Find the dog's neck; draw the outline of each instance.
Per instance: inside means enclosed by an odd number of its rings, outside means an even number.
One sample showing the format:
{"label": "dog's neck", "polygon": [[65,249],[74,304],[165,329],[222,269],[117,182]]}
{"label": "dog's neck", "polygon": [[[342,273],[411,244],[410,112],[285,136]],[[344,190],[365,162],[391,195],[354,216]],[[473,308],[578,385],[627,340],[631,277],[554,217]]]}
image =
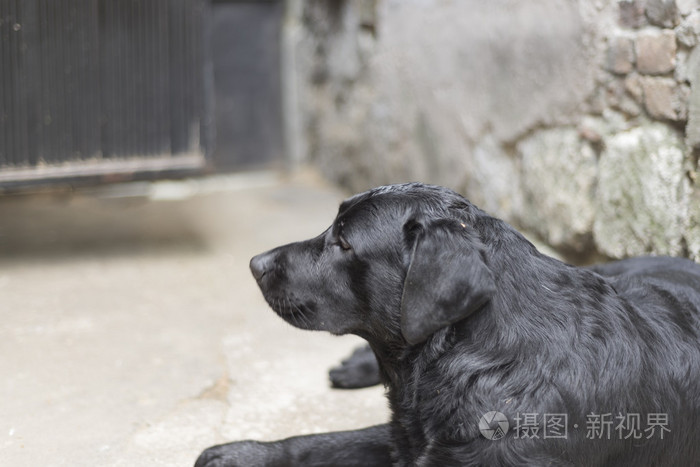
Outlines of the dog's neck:
{"label": "dog's neck", "polygon": [[418,345],[410,346],[404,342],[384,343],[371,338],[367,339],[377,359],[381,378],[384,385],[390,389],[403,386],[418,373],[422,372],[430,363],[438,358],[442,354],[451,348],[454,343],[454,327],[451,326],[438,331],[425,342]]}
{"label": "dog's neck", "polygon": [[394,346],[376,342],[374,339],[367,339],[377,359],[381,381],[385,386],[390,387],[394,386],[400,383],[400,373],[399,369],[401,360],[402,350]]}

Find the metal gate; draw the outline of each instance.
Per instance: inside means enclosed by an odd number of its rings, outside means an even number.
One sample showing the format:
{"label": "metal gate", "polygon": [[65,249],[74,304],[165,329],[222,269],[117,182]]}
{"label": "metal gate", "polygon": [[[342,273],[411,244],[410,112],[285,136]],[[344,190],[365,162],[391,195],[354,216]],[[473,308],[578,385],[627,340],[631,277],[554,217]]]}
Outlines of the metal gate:
{"label": "metal gate", "polygon": [[207,3],[203,0],[0,0],[0,187],[69,179],[125,180],[145,177],[149,174],[201,170],[205,163],[212,117],[208,96],[212,86],[208,79],[207,48],[204,38]]}

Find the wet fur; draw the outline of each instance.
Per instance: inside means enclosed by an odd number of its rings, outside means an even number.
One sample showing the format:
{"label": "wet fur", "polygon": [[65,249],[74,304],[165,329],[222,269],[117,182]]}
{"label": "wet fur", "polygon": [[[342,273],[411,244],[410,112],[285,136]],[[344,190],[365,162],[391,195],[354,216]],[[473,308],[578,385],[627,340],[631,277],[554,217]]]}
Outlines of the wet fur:
{"label": "wet fur", "polygon": [[[427,466],[502,465],[700,465],[700,266],[688,260],[668,258],[638,258],[586,269],[571,266],[542,254],[510,225],[483,212],[456,193],[440,187],[410,184],[382,187],[345,200],[332,226],[316,238],[278,248],[252,259],[251,266],[268,303],[283,318],[299,328],[360,335],[367,340],[377,358],[381,381],[386,385],[392,416],[390,423],[365,430],[298,437],[272,443],[240,442],[215,447],[203,453],[196,466],[273,465],[423,465]],[[566,439],[517,439],[514,429],[495,442],[480,435],[478,421],[488,411],[501,411],[512,422],[519,413],[567,413],[569,434]],[[644,440],[586,439],[586,415],[609,413],[667,414],[669,433]]]}

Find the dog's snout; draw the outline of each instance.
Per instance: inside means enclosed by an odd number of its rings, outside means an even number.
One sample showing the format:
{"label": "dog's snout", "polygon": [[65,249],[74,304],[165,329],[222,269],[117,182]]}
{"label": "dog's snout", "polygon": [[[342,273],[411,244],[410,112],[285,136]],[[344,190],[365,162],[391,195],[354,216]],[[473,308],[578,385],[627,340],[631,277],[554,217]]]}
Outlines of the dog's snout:
{"label": "dog's snout", "polygon": [[268,273],[273,266],[274,255],[269,252],[263,253],[252,258],[250,262],[250,268],[253,275],[256,281],[260,281],[266,273]]}

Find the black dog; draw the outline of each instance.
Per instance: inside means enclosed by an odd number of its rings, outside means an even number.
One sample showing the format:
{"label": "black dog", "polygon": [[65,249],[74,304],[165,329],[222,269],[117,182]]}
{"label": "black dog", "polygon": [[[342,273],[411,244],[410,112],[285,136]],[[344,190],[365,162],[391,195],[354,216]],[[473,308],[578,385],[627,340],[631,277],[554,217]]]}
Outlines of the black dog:
{"label": "black dog", "polygon": [[391,423],[362,430],[296,437],[269,443],[245,441],[210,448],[201,455],[196,466],[319,465],[346,466],[468,466],[554,465],[671,466],[700,465],[700,266],[686,259],[638,258],[589,269],[572,267],[544,255],[509,225],[484,213],[450,189],[415,184],[381,187],[344,201],[332,226],[314,239],[277,248],[252,259],[250,267],[268,303],[284,319],[298,327],[340,334],[353,333],[366,339],[376,355],[392,411]]}

